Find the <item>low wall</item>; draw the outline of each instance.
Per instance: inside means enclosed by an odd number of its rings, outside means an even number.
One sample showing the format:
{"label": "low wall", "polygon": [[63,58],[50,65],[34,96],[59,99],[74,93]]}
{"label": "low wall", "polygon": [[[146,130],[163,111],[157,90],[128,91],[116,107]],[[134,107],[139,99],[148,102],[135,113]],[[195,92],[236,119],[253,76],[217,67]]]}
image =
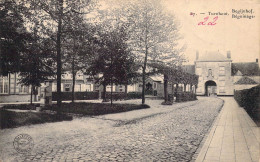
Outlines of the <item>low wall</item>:
{"label": "low wall", "polygon": [[[0,95],[0,103],[5,103],[20,102],[30,102],[30,95],[26,94],[25,95],[21,94],[17,95]],[[33,98],[34,100],[34,95]]]}

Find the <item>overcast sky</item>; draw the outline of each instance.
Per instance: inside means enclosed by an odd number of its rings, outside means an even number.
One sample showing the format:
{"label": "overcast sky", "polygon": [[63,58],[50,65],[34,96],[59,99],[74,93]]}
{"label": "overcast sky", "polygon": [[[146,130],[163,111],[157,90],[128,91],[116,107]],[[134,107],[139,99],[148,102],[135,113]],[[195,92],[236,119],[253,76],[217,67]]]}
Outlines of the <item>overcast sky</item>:
{"label": "overcast sky", "polygon": [[[170,12],[174,12],[177,17],[182,25],[181,32],[184,37],[183,42],[187,43],[186,57],[190,60],[189,64],[192,64],[195,58],[196,49],[201,55],[207,51],[219,51],[226,56],[226,51],[230,50],[233,62],[253,62],[257,58],[259,58],[260,52],[259,48],[260,44],[259,37],[260,39],[260,18],[259,9],[260,11],[259,3],[251,1],[248,2],[235,0],[237,1],[230,0],[228,1],[220,0],[177,0],[165,0],[165,3]],[[208,16],[208,12],[219,12],[223,13],[226,12],[230,15],[224,16],[218,16],[218,19],[216,21],[216,25],[212,26],[204,25],[206,26],[198,25],[199,22],[204,20],[204,18]],[[252,19],[236,19],[232,18],[232,9],[253,9],[254,14],[248,14],[256,17]],[[208,21],[211,20],[217,16],[211,15]],[[190,15],[190,12],[196,13],[198,15],[192,16]],[[204,13],[206,14],[199,14]]]}

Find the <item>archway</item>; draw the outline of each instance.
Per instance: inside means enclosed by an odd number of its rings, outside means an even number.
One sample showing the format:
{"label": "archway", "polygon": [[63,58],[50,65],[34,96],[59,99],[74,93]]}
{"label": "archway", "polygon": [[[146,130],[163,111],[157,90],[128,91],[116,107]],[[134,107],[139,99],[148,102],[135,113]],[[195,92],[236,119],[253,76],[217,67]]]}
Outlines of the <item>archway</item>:
{"label": "archway", "polygon": [[217,86],[216,82],[215,82],[211,80],[210,80],[206,82],[205,83],[205,96],[208,96],[217,95]]}

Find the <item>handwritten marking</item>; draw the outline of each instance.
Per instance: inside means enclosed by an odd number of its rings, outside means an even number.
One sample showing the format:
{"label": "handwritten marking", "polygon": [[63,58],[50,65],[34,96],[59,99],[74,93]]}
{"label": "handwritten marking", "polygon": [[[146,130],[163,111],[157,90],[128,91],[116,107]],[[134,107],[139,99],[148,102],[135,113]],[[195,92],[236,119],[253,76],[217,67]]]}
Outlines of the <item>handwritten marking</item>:
{"label": "handwritten marking", "polygon": [[218,20],[218,16],[214,17],[213,20],[214,21],[209,21],[207,24],[207,22],[209,18],[209,16],[208,16],[204,18],[204,21],[199,22],[198,25],[212,25],[210,26],[216,25],[216,21]]}

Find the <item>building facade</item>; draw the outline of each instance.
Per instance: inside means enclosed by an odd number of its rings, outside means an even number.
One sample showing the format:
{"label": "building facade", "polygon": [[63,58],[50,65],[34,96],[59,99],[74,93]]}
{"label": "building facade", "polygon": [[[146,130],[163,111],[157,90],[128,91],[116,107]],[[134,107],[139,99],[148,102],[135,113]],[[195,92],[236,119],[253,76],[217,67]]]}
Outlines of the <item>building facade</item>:
{"label": "building facade", "polygon": [[[248,62],[232,63],[231,54],[229,51],[224,55],[218,52],[208,52],[205,54],[200,56],[198,52],[196,54],[196,59],[193,65],[186,65],[182,66],[185,72],[198,75],[199,77],[198,85],[196,91],[197,95],[203,95],[207,96],[214,95],[233,95],[235,90],[247,89],[260,84],[260,73],[258,59],[254,62]],[[28,101],[30,100],[31,87],[20,85],[19,82],[20,76],[16,73],[5,76],[0,76],[0,102],[4,102],[9,101],[9,102]],[[77,73],[75,83],[75,92],[96,91],[100,91],[100,85],[96,84],[93,78],[81,73]],[[145,86],[146,94],[161,97],[164,95],[163,86],[163,76],[160,75],[147,77]],[[61,92],[72,92],[72,83],[73,81],[72,76],[69,72],[62,74]],[[140,78],[136,83],[127,86],[127,92],[142,92],[142,82]],[[125,85],[113,85],[113,92],[125,92]],[[53,92],[57,91],[57,84],[55,79],[53,79],[52,90]],[[168,89],[169,94],[173,93],[175,87],[169,84]],[[109,84],[106,88],[107,92],[111,91],[111,87]],[[184,86],[180,84],[179,87],[182,91]],[[194,87],[191,88],[195,91]]]}
{"label": "building facade", "polygon": [[217,51],[218,52],[208,52],[205,54],[200,56],[198,52],[196,54],[196,59],[193,65],[185,65],[183,69],[187,72],[198,75],[199,76],[199,80],[196,92],[198,96],[199,95],[204,95],[208,96],[213,95],[224,95],[222,96],[230,95],[234,95],[234,91],[244,89],[250,88],[259,84],[260,82],[260,72],[259,68],[258,59],[254,62],[232,63],[231,54],[229,50],[225,56]]}

